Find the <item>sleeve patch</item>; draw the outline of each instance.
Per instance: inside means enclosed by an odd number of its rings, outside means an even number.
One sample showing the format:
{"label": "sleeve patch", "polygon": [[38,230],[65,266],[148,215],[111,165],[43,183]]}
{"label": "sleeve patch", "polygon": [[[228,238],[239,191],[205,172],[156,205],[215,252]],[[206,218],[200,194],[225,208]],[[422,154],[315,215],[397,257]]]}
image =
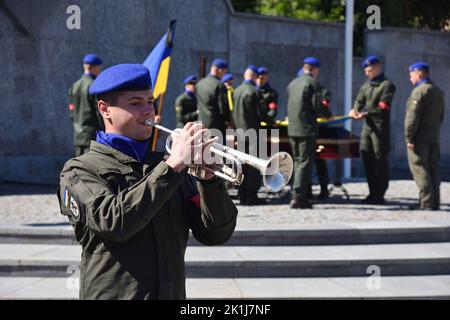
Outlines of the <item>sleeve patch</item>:
{"label": "sleeve patch", "polygon": [[80,205],[77,196],[71,192],[67,187],[64,188],[63,204],[65,209],[69,212],[71,216],[74,221],[80,221]]}
{"label": "sleeve patch", "polygon": [[390,109],[390,105],[388,103],[381,101],[383,102],[379,102],[378,106],[382,109],[384,110],[388,110]]}

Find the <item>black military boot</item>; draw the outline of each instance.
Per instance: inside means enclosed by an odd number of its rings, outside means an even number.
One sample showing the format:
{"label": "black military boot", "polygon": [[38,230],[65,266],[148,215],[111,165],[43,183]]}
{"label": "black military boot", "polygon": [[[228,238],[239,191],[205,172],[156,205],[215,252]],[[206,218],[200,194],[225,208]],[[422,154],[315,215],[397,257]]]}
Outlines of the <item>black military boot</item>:
{"label": "black military boot", "polygon": [[298,195],[294,195],[290,203],[290,208],[295,209],[311,209],[312,207],[312,203],[306,199],[305,199]]}
{"label": "black military boot", "polygon": [[321,191],[319,195],[318,194],[318,199],[321,200],[325,200],[329,198],[329,195],[328,184],[321,184]]}

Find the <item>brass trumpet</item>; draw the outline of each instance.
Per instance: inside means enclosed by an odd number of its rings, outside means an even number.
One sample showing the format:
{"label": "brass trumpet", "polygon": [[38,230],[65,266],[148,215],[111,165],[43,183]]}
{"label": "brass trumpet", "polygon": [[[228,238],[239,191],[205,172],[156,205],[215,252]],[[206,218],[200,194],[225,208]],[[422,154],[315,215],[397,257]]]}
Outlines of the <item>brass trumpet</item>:
{"label": "brass trumpet", "polygon": [[[220,166],[220,170],[209,167],[202,167],[201,169],[208,171],[219,177],[238,185],[242,183],[244,176],[242,172],[242,162],[259,170],[263,177],[263,185],[271,192],[279,192],[286,186],[292,176],[293,168],[293,161],[291,156],[285,152],[279,152],[267,159],[261,159],[239,151],[218,143],[212,143],[211,152],[231,161],[231,167],[224,164]],[[151,120],[146,120],[144,125],[154,127],[162,131],[175,135],[179,134],[177,130],[171,130],[157,124]],[[166,139],[166,151],[171,154],[171,135]]]}

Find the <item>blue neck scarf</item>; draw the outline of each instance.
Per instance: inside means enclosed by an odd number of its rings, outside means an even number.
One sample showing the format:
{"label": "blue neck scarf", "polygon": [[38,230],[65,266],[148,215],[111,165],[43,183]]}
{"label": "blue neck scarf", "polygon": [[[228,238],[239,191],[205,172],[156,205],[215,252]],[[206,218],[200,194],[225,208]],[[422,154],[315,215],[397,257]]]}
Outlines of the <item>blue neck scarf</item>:
{"label": "blue neck scarf", "polygon": [[192,91],[185,90],[185,93],[191,98],[195,101],[197,101],[196,98],[196,97],[195,93],[191,92]]}
{"label": "blue neck scarf", "polygon": [[381,73],[379,75],[374,78],[370,80],[371,84],[377,84],[383,80],[384,79],[384,75],[385,74]]}
{"label": "blue neck scarf", "polygon": [[271,88],[270,84],[268,83],[270,82],[266,82],[263,86],[258,86],[259,89],[263,89],[267,90]]}
{"label": "blue neck scarf", "polygon": [[147,153],[148,147],[148,141],[138,141],[122,135],[113,133],[106,133],[102,131],[97,131],[96,141],[102,144],[113,148],[135,159],[143,164]]}
{"label": "blue neck scarf", "polygon": [[430,80],[430,78],[426,77],[428,78],[425,78],[416,83],[415,87],[417,87],[424,83],[429,82]]}
{"label": "blue neck scarf", "polygon": [[92,78],[94,81],[96,78],[97,77],[93,74],[89,73],[85,73],[83,74]]}
{"label": "blue neck scarf", "polygon": [[254,86],[256,86],[256,83],[252,80],[244,80],[243,83],[250,84]]}

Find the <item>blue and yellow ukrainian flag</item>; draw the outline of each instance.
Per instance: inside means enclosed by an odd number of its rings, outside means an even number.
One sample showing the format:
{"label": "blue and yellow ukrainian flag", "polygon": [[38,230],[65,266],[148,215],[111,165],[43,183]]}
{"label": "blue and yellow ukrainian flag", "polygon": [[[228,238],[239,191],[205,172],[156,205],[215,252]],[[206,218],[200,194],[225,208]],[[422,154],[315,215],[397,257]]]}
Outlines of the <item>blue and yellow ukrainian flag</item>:
{"label": "blue and yellow ukrainian flag", "polygon": [[149,69],[151,77],[154,98],[157,99],[160,95],[165,93],[167,86],[171,55],[171,51],[173,43],[174,32],[175,28],[176,20],[172,20],[170,24],[169,30],[167,32],[161,39],[146,59],[143,64],[145,66]]}

